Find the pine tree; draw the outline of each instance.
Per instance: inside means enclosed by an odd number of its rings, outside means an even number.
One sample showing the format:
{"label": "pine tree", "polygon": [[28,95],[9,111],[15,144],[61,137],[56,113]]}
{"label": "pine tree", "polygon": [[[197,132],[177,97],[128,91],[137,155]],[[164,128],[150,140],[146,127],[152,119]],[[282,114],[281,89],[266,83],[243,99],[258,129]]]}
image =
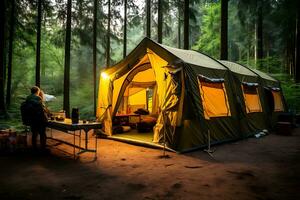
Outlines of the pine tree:
{"label": "pine tree", "polygon": [[37,0],[38,9],[37,24],[37,28],[36,45],[36,79],[35,84],[40,87],[40,57],[41,39],[41,30],[42,12],[42,2],[41,0]]}
{"label": "pine tree", "polygon": [[223,60],[228,60],[228,24],[228,0],[221,0],[221,29],[220,46],[221,44],[220,53],[220,59]]}
{"label": "pine tree", "polygon": [[69,117],[70,115],[70,58],[71,38],[71,16],[72,0],[68,0],[67,3],[67,18],[66,27],[65,52],[65,56],[64,75],[64,92],[63,107],[66,113],[66,116]]}
{"label": "pine tree", "polygon": [[184,0],[184,49],[189,49],[189,0]]}
{"label": "pine tree", "polygon": [[6,99],[6,103],[7,107],[9,107],[11,102],[11,87],[12,71],[12,67],[13,49],[14,34],[15,18],[15,0],[11,0],[10,21],[9,39],[9,43],[8,58],[8,63],[7,78],[7,82]]}

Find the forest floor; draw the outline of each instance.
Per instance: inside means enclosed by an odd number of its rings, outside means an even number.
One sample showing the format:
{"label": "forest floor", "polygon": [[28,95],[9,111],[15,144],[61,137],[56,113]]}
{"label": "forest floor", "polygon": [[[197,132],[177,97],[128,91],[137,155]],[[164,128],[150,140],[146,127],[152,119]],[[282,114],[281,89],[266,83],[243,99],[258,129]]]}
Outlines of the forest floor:
{"label": "forest floor", "polygon": [[[98,160],[93,162],[93,153],[82,154],[79,160],[72,160],[71,156],[62,152],[58,147],[51,147],[51,153],[45,156],[33,155],[29,153],[24,153],[5,155],[0,156],[0,200],[13,199],[40,199],[89,200],[96,199],[111,200],[116,199],[129,200],[178,200],[235,199],[239,200],[250,199],[269,200],[274,199],[283,200],[290,200],[300,199],[300,127],[293,131],[293,136],[284,136],[272,134],[261,138],[251,138],[241,141],[215,146],[214,159],[201,150],[184,154],[179,154],[167,152],[170,158],[161,158],[162,150],[146,148],[104,139],[99,139]],[[67,151],[72,152],[71,147],[60,147]]]}

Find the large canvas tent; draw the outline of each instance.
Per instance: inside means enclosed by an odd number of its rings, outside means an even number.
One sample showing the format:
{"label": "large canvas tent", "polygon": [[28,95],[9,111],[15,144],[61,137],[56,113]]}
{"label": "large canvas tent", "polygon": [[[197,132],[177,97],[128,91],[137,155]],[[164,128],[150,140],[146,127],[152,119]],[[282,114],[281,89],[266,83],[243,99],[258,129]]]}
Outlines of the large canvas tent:
{"label": "large canvas tent", "polygon": [[260,83],[260,79],[258,75],[249,69],[237,63],[222,60],[218,62],[220,62],[228,68],[232,73],[234,80],[234,85],[236,92],[237,96],[236,97],[240,112],[239,113],[240,118],[241,130],[245,135],[250,135],[254,132],[258,130],[268,129],[268,123],[266,120],[266,116],[264,111],[263,104],[264,100],[262,92],[262,86]]}
{"label": "large canvas tent", "polygon": [[[220,62],[227,67],[232,71],[234,76],[241,82],[242,86],[242,90],[247,113],[253,113],[253,114],[247,116],[247,122],[254,126],[253,129],[273,128],[277,120],[279,114],[288,109],[287,108],[279,81],[265,73],[260,71],[256,69],[249,68],[243,65],[229,61],[225,61],[221,60]],[[253,91],[254,87],[256,91],[254,92],[249,91],[252,95],[245,95],[245,85],[251,86]],[[258,104],[261,109],[251,112],[249,106],[254,106]],[[248,103],[252,101],[251,105]],[[251,101],[247,101],[248,98]],[[257,98],[253,97],[257,96]]]}
{"label": "large canvas tent", "polygon": [[121,125],[116,123],[115,119],[120,116],[134,116],[134,111],[141,109],[148,110],[151,117],[155,119],[154,127],[150,130],[152,144],[166,144],[168,148],[178,151],[183,151],[207,145],[209,132],[211,143],[216,143],[244,138],[261,130],[268,127],[268,122],[264,113],[263,87],[270,87],[272,91],[277,89],[276,84],[269,86],[269,79],[240,65],[224,65],[206,55],[190,50],[182,50],[159,44],[145,37],[136,48],[125,58],[117,64],[102,71],[99,83],[97,118],[103,122],[103,132],[112,138],[115,134],[114,127]]}
{"label": "large canvas tent", "polygon": [[265,110],[264,110],[267,116],[267,119],[269,123],[269,125],[272,129],[274,127],[278,119],[278,116],[283,112],[287,110],[287,106],[283,94],[280,82],[267,74],[258,70],[254,69],[252,69],[260,78],[260,82],[263,88],[263,93]]}

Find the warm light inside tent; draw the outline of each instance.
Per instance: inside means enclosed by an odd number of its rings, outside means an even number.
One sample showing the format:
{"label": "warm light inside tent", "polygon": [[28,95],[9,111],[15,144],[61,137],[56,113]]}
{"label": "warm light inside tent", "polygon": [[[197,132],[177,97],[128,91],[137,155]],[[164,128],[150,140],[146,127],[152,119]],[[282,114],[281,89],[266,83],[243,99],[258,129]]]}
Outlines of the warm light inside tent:
{"label": "warm light inside tent", "polygon": [[282,97],[280,91],[272,91],[272,93],[274,100],[274,111],[284,111],[284,105],[283,107]]}
{"label": "warm light inside tent", "polygon": [[242,85],[243,94],[246,107],[246,109],[247,113],[258,112],[262,112],[262,109],[258,92],[258,89],[256,85],[244,85],[246,84]]}
{"label": "warm light inside tent", "polygon": [[109,79],[109,75],[107,73],[103,72],[102,71],[101,76],[103,79]]}
{"label": "warm light inside tent", "polygon": [[226,90],[223,82],[215,82],[217,83],[212,82],[208,82],[200,80],[198,80],[199,88],[203,106],[205,119],[209,119],[212,117],[230,116],[231,115],[227,96]]}

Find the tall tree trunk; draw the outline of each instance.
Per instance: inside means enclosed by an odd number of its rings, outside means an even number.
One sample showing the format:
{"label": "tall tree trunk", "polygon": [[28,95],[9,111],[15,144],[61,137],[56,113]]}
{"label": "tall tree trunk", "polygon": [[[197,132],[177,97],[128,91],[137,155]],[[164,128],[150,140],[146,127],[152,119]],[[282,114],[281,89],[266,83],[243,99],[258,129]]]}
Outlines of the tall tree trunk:
{"label": "tall tree trunk", "polygon": [[93,90],[94,110],[94,115],[96,115],[96,81],[96,77],[97,59],[97,18],[98,4],[98,0],[94,0],[94,9],[93,18],[94,16],[93,23],[93,86],[94,92]]}
{"label": "tall tree trunk", "polygon": [[42,0],[37,0],[38,8],[37,26],[37,30],[36,45],[36,79],[35,84],[40,87],[40,53],[41,35],[41,27],[42,9]]}
{"label": "tall tree trunk", "polygon": [[262,7],[263,9],[262,2],[263,4],[262,0],[257,0],[257,11],[256,28],[256,53],[255,51],[256,57],[256,66],[259,68],[261,68],[262,62],[261,62],[263,58],[263,24]]}
{"label": "tall tree trunk", "polygon": [[297,1],[298,5],[297,15],[296,22],[296,28],[295,41],[296,39],[295,46],[296,46],[295,51],[295,80],[298,84],[300,81],[300,7],[299,9],[300,3],[298,2]]}
{"label": "tall tree trunk", "polygon": [[151,38],[151,0],[146,0],[146,36],[149,38]]}
{"label": "tall tree trunk", "polygon": [[67,3],[67,16],[66,27],[65,46],[65,54],[64,73],[64,90],[63,107],[66,113],[66,116],[69,117],[70,115],[70,59],[71,39],[71,16],[72,0],[68,0]]}
{"label": "tall tree trunk", "polygon": [[74,22],[75,20],[76,19],[78,24],[79,30],[78,28],[79,36],[80,44],[83,44],[83,41],[85,37],[85,33],[84,35],[82,28],[81,30],[82,26],[82,20],[81,20],[83,17],[83,0],[77,0],[78,10],[77,9],[78,15],[77,19],[74,16]]}
{"label": "tall tree trunk", "polygon": [[127,0],[124,0],[124,28],[123,33],[124,31],[123,35],[124,39],[123,37],[123,58],[125,58],[127,54]]}
{"label": "tall tree trunk", "polygon": [[157,28],[158,36],[158,43],[162,44],[162,37],[163,21],[162,5],[162,1],[164,0],[158,0],[158,24]]}
{"label": "tall tree trunk", "polygon": [[288,73],[290,76],[295,77],[295,49],[296,47],[294,46],[296,42],[294,41],[295,37],[294,32],[291,32],[287,38],[286,45],[286,67],[284,71],[284,73]]}
{"label": "tall tree trunk", "polygon": [[189,0],[184,0],[184,49],[189,49]]}
{"label": "tall tree trunk", "polygon": [[223,60],[228,60],[228,0],[221,0],[221,37],[220,37],[221,39],[220,44],[221,42],[220,55],[220,59]]}
{"label": "tall tree trunk", "polygon": [[181,48],[181,16],[182,12],[180,11],[182,11],[181,7],[182,3],[181,5],[181,0],[178,0],[177,5],[178,3],[178,20],[177,24],[178,22],[177,33],[177,40],[178,48]]}
{"label": "tall tree trunk", "polygon": [[4,60],[5,52],[4,54],[5,35],[4,37],[6,20],[5,14],[6,8],[6,0],[2,0],[0,6],[0,73],[1,71],[0,78],[0,117],[5,116],[6,116],[5,96],[4,91],[4,80],[5,76],[4,69],[5,69]]}
{"label": "tall tree trunk", "polygon": [[271,45],[270,39],[268,35],[265,35],[264,39],[265,43],[264,48],[265,53],[265,57],[267,58],[266,68],[266,72],[268,72],[269,74],[270,64],[269,60],[270,56],[270,43]]}
{"label": "tall tree trunk", "polygon": [[106,66],[109,67],[110,65],[110,30],[111,14],[111,0],[108,0],[108,21],[107,34],[107,38],[106,53]]}
{"label": "tall tree trunk", "polygon": [[177,35],[177,39],[178,47],[180,50],[181,46],[181,27],[180,16],[178,16],[178,20]]}
{"label": "tall tree trunk", "polygon": [[253,55],[252,39],[252,33],[251,33],[252,31],[250,30],[253,30],[253,26],[250,25],[250,23],[246,23],[247,29],[247,65],[250,66],[250,62],[251,56],[252,58],[254,54],[255,56],[255,52]]}
{"label": "tall tree trunk", "polygon": [[6,99],[6,103],[7,107],[9,107],[11,102],[11,87],[12,69],[12,61],[13,49],[14,33],[15,15],[14,16],[15,10],[15,0],[11,0],[10,23],[9,38],[9,42],[8,59],[8,65],[7,78],[7,82]]}

